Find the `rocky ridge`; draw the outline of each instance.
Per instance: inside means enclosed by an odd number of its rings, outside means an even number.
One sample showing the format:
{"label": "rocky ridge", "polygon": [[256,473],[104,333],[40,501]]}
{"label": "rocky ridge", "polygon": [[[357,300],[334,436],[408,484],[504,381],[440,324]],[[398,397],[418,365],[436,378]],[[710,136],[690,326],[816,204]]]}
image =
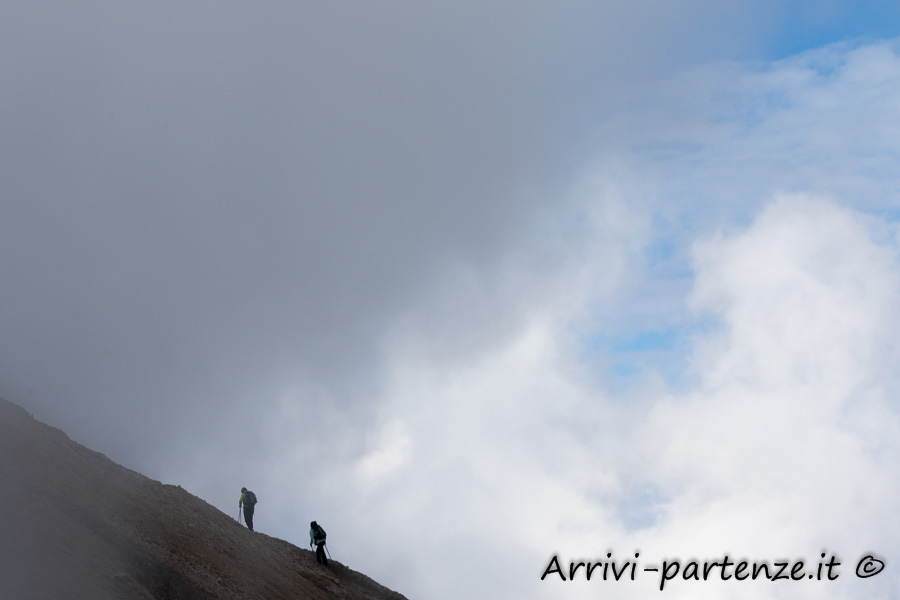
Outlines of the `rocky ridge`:
{"label": "rocky ridge", "polygon": [[0,511],[0,598],[20,600],[40,599],[93,600],[245,600],[249,599],[406,600],[403,596],[333,560],[326,568],[316,563],[314,553],[273,537],[247,530],[231,517],[178,486],[165,485],[123,467],[68,438],[63,432],[37,421],[22,408],[0,398],[0,493],[4,499]]}

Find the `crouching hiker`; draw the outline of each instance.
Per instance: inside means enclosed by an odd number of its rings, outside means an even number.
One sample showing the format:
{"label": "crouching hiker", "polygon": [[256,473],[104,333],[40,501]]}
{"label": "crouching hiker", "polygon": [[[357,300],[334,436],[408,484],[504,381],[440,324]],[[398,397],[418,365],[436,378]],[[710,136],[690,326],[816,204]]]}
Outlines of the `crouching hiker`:
{"label": "crouching hiker", "polygon": [[312,521],[310,524],[310,548],[314,543],[316,546],[316,558],[318,563],[325,565],[329,564],[328,563],[325,551],[326,533],[323,528],[316,523],[316,521]]}
{"label": "crouching hiker", "polygon": [[257,504],[257,499],[254,493],[245,487],[241,488],[241,496],[239,500],[239,508],[243,507],[244,520],[248,528],[253,532],[253,515],[256,502]]}

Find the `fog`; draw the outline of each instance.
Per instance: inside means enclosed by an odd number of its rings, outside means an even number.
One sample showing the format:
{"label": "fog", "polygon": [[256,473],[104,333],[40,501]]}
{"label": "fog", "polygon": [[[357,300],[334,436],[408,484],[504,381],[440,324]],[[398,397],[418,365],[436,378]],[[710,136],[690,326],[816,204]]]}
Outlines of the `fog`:
{"label": "fog", "polygon": [[[0,394],[126,466],[198,494],[230,514],[243,485],[260,495],[259,530],[303,543],[303,522],[335,523],[354,567],[410,596],[435,594],[443,576],[470,569],[464,538],[474,528],[504,536],[530,522],[507,551],[499,538],[484,548],[498,561],[473,568],[470,581],[443,588],[446,595],[511,590],[535,598],[532,560],[548,531],[559,531],[555,507],[568,506],[603,532],[629,494],[615,468],[597,477],[573,457],[609,450],[586,440],[612,435],[616,426],[707,376],[686,369],[696,355],[693,336],[710,322],[691,314],[688,301],[705,267],[692,252],[695,243],[748,227],[780,192],[808,192],[820,201],[886,217],[896,205],[894,104],[898,67],[894,46],[829,46],[809,62],[777,62],[785,53],[883,31],[897,9],[877,6],[855,21],[851,3],[721,3],[687,2],[453,3],[452,7],[399,3],[213,3],[13,2],[0,26]],[[441,568],[430,578],[411,544],[378,555],[377,545],[394,525],[435,541],[426,547]],[[676,346],[614,350],[647,330],[677,332]],[[535,501],[499,520],[494,512],[531,492]],[[572,469],[545,480],[561,460]]]}

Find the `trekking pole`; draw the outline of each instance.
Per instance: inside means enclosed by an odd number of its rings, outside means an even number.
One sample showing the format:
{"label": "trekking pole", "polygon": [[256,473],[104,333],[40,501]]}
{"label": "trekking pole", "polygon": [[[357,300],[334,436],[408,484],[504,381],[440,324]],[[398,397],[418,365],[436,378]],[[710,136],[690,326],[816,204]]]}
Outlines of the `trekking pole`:
{"label": "trekking pole", "polygon": [[332,560],[332,558],[328,549],[327,544],[324,544],[324,546],[328,555],[329,560]]}

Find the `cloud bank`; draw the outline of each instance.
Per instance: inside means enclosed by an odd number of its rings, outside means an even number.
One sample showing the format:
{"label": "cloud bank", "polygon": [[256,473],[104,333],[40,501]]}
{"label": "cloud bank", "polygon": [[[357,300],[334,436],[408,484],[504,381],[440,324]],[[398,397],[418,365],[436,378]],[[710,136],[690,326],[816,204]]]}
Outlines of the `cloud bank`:
{"label": "cloud bank", "polygon": [[[878,119],[854,121],[859,138],[872,140],[865,152],[855,142],[827,147],[828,161],[804,155],[809,103],[797,101],[740,123],[733,115],[740,105],[730,100],[712,113],[711,134],[660,118],[643,135],[694,135],[694,152],[659,155],[658,148],[635,143],[631,161],[595,162],[583,185],[575,185],[569,218],[538,228],[541,241],[497,268],[447,274],[455,311],[415,322],[410,335],[396,334],[387,346],[386,374],[373,434],[349,442],[346,467],[326,495],[349,489],[356,500],[338,520],[365,534],[360,555],[381,557],[385,574],[403,567],[418,575],[417,586],[448,598],[490,588],[533,597],[589,597],[607,589],[602,582],[550,583],[537,580],[554,552],[564,560],[599,559],[611,551],[623,560],[639,550],[647,560],[697,559],[806,560],[813,570],[822,552],[843,562],[837,582],[679,583],[665,591],[674,597],[814,598],[891,597],[898,583],[889,573],[865,581],[854,577],[855,562],[871,551],[890,558],[897,549],[890,507],[897,495],[896,376],[897,229],[892,216],[894,172],[871,167],[895,159]],[[766,67],[751,65],[739,75],[749,81],[761,78],[785,97],[808,98],[810,85],[830,99],[816,126],[849,136],[841,122],[858,114],[852,98],[869,97],[886,118],[897,59],[890,43],[872,46],[834,47]],[[615,370],[620,351],[595,342],[597,330],[618,337],[644,329],[668,329],[684,339],[673,349],[641,348],[636,374]],[[509,327],[495,333],[493,344],[448,358],[446,340],[483,334],[478,317],[493,309]],[[659,582],[647,578],[631,585],[616,583],[616,595],[643,598]],[[398,530],[411,531],[417,551],[389,543]],[[713,204],[725,181],[738,200]],[[768,168],[748,167],[743,156],[768,157]],[[807,188],[815,192],[762,193],[764,189]],[[554,266],[541,271],[536,254]],[[875,88],[849,86],[862,78]],[[704,207],[712,214],[692,219]],[[649,173],[643,182],[630,173]],[[724,70],[714,66],[702,78]]]}
{"label": "cloud bank", "polygon": [[401,568],[419,576],[415,586],[447,599],[484,589],[501,589],[531,597],[593,597],[613,586],[619,597],[645,597],[659,583],[648,574],[634,583],[537,581],[553,554],[564,560],[602,560],[608,551],[625,561],[638,550],[649,564],[680,559],[806,560],[812,574],[821,553],[836,554],[842,565],[838,581],[783,584],[765,581],[734,584],[675,582],[665,593],[677,598],[788,598],[854,598],[864,589],[868,596],[890,598],[897,580],[889,575],[869,581],[855,579],[856,561],[871,551],[889,557],[897,552],[895,519],[890,516],[897,493],[897,319],[899,271],[895,226],[817,198],[785,195],[771,202],[745,230],[703,239],[694,248],[695,281],[689,306],[713,324],[695,339],[688,359],[694,383],[676,394],[652,379],[624,398],[597,389],[564,332],[571,312],[535,311],[502,347],[452,367],[428,359],[421,345],[395,346],[377,425],[352,456],[312,486],[326,498],[342,494],[353,498],[334,511],[341,526],[362,534],[353,552],[378,561],[387,577]]}

